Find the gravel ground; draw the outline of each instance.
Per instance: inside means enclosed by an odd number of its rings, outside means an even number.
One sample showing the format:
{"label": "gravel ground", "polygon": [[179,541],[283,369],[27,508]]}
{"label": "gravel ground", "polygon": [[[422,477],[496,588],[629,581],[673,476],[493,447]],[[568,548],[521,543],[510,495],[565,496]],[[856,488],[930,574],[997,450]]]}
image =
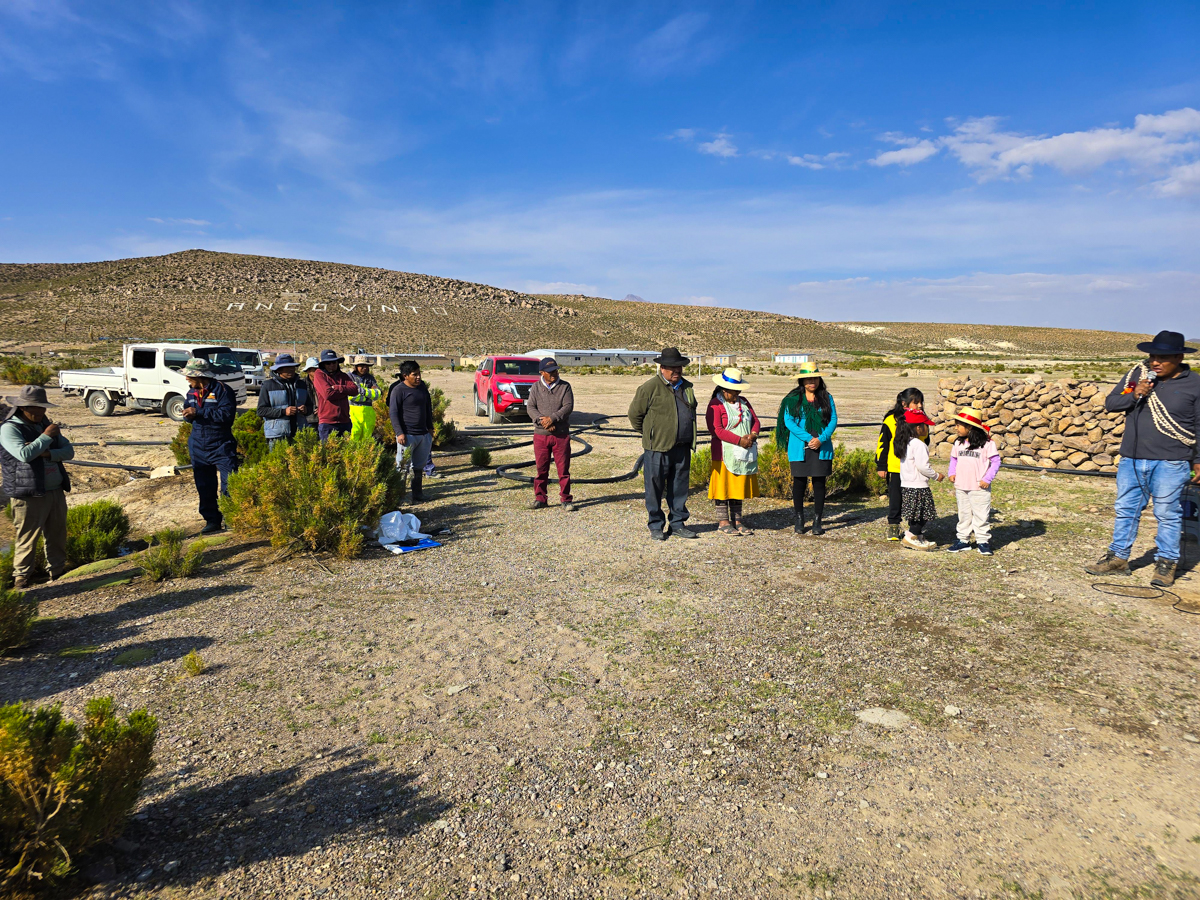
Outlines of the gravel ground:
{"label": "gravel ground", "polygon": [[[355,562],[279,553],[235,535],[211,551],[200,577],[179,582],[104,584],[104,577],[40,588],[43,616],[30,649],[0,661],[0,700],[59,702],[77,716],[90,696],[113,695],[124,709],[146,706],[161,719],[156,769],[124,838],[86,859],[86,897],[1039,897],[1200,897],[1200,701],[1197,697],[1200,621],[1158,601],[1100,594],[1081,570],[1108,541],[1112,482],[1003,473],[996,486],[996,555],[914,553],[882,540],[884,507],[876,500],[834,504],[826,537],[794,536],[788,507],[769,499],[748,503],[753,537],[720,536],[702,491],[690,501],[701,539],[649,542],[637,482],[580,488],[577,512],[528,510],[531,490],[461,464],[447,459],[417,513],[431,530],[450,529],[442,548],[395,558],[375,548]],[[192,511],[189,479],[154,481],[157,507]],[[616,441],[579,464],[620,472],[636,451]],[[936,488],[941,519],[930,531],[943,545],[952,539],[950,491]],[[186,678],[179,661],[192,648],[204,657],[206,673]],[[115,657],[135,648],[150,651],[144,662],[120,666]]]}

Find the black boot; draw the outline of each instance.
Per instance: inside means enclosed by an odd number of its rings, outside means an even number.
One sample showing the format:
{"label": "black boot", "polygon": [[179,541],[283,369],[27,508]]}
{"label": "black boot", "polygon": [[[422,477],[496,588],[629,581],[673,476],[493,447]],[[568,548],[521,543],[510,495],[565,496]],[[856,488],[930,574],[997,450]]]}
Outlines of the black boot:
{"label": "black boot", "polygon": [[802,504],[795,506],[795,527],[794,529],[796,534],[803,534],[805,530],[805,517],[804,508]]}
{"label": "black boot", "polygon": [[424,498],[422,490],[422,483],[423,475],[414,473],[411,477],[412,483],[412,501],[414,504],[424,502]]}
{"label": "black boot", "polygon": [[815,478],[814,480],[813,525],[810,533],[815,536],[823,535],[825,533],[822,525],[825,496],[825,483],[823,478],[819,482]]}

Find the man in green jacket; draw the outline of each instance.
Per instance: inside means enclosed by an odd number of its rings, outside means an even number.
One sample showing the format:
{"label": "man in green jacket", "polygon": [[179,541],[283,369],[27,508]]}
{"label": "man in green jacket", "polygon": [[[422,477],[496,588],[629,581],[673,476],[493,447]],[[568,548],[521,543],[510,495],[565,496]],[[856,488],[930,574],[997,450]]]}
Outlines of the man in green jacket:
{"label": "man in green jacket", "polygon": [[[628,417],[634,430],[642,434],[645,498],[652,540],[665,540],[667,533],[683,538],[696,538],[697,534],[684,526],[689,514],[687,507],[692,452],[696,445],[696,416],[697,402],[692,384],[682,377],[683,369],[691,360],[682,356],[677,348],[667,347],[653,361],[660,366],[660,372],[639,387],[629,408]],[[669,508],[669,531],[664,533],[665,518],[661,506],[664,494]]]}

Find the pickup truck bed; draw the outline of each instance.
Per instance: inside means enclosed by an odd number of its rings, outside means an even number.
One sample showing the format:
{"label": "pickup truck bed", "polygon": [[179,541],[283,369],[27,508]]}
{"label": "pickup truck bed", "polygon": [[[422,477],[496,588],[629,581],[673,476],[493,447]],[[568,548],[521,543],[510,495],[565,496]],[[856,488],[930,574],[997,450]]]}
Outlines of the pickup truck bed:
{"label": "pickup truck bed", "polygon": [[65,390],[108,389],[123,391],[125,382],[125,371],[123,367],[100,367],[84,370],[64,370],[59,372],[59,386]]}

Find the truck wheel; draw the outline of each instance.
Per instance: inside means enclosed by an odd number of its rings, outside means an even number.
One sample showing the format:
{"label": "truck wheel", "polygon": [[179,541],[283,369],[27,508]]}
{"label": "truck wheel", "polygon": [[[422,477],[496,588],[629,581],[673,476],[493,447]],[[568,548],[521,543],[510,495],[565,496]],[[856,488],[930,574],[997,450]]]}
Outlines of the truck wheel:
{"label": "truck wheel", "polygon": [[477,390],[473,388],[473,393],[474,415],[478,417],[481,417],[487,414],[486,408],[480,401]]}
{"label": "truck wheel", "polygon": [[94,391],[88,395],[86,403],[90,411],[95,415],[101,417],[106,417],[110,415],[114,408],[114,403],[108,395],[101,391]]}
{"label": "truck wheel", "polygon": [[496,410],[492,396],[489,394],[487,406],[487,415],[490,424],[501,424],[503,420],[501,414]]}
{"label": "truck wheel", "polygon": [[162,408],[162,412],[173,421],[178,422],[183,422],[184,399],[178,395],[171,394],[163,401]]}

